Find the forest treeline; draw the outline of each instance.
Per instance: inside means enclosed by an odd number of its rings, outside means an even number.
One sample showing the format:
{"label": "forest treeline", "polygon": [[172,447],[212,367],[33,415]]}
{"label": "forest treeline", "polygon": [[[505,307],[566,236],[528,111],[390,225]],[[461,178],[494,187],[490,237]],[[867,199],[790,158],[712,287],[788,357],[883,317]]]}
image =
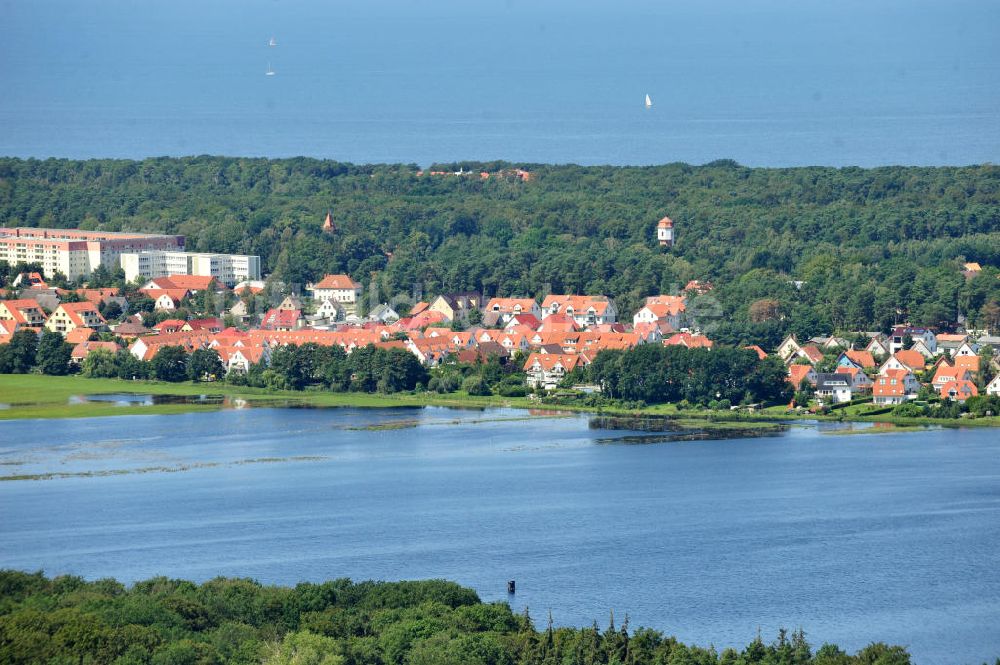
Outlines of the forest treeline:
{"label": "forest treeline", "polygon": [[40,573],[0,571],[0,662],[15,665],[45,663],[56,665],[210,665],[214,664],[271,665],[743,665],[907,665],[911,661],[904,647],[875,643],[852,655],[828,643],[813,651],[801,630],[790,634],[782,630],[772,643],[758,637],[742,650],[688,646],[655,630],[630,626],[626,615],[617,625],[612,612],[606,625],[580,629],[553,626],[550,617],[541,629],[527,611],[515,614],[507,603],[482,603],[474,591],[443,580],[411,582],[352,582],[344,578],[319,584],[301,583],[293,587],[264,586],[252,580],[217,578],[202,584],[159,577],[127,587],[111,579],[88,582],[73,576],[47,578]]}
{"label": "forest treeline", "polygon": [[[528,181],[496,175],[510,164],[466,162],[433,166],[435,170],[476,172],[470,176],[418,174],[416,165],[357,165],[303,158],[277,160],[195,157],[92,161],[0,159],[0,224],[183,233],[191,250],[259,254],[266,271],[287,282],[301,284],[332,272],[347,272],[369,287],[374,282],[383,301],[396,294],[479,290],[489,295],[537,296],[545,291],[605,294],[615,298],[624,317],[630,316],[645,296],[680,289],[691,279],[712,281],[725,321],[716,334],[720,341],[776,344],[787,331],[807,336],[839,330],[884,330],[898,321],[949,327],[961,316],[980,327],[1000,325],[1000,166],[751,169],[726,160],[701,166],[677,164],[649,167],[593,167],[520,164],[532,174]],[[667,251],[656,246],[654,225],[665,214],[674,220],[678,244]],[[976,277],[962,276],[962,264],[978,261],[984,268]],[[324,235],[320,224],[329,209],[337,231]]]}

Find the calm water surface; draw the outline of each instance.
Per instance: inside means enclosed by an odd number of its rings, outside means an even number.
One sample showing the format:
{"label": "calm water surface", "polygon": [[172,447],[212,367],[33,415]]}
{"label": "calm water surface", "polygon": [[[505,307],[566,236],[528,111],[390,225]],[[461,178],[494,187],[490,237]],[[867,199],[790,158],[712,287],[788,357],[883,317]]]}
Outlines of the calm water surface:
{"label": "calm water surface", "polygon": [[[510,603],[541,618],[550,608],[557,624],[606,623],[608,610],[699,644],[744,645],[760,630],[769,638],[780,626],[805,628],[812,642],[834,641],[854,650],[875,639],[907,645],[920,663],[979,663],[1000,653],[1000,564],[1000,441],[994,430],[844,436],[798,428],[780,438],[640,445],[601,442],[628,433],[590,431],[583,416],[526,420],[526,412],[433,410],[261,409],[182,415],[0,423],[0,475],[60,473],[67,476],[46,480],[0,482],[0,566],[134,581],[160,574],[202,580],[219,575],[246,576],[281,585],[346,576],[358,579],[447,578],[474,587],[485,600],[506,599],[505,580],[515,577],[519,590]],[[394,422],[400,429],[356,429]]]}
{"label": "calm water surface", "polygon": [[[600,164],[701,163],[724,157],[759,166],[826,165],[965,164],[1000,160],[1000,3],[975,0],[839,0],[835,2],[780,0],[689,2],[678,0],[507,0],[500,2],[381,0],[377,2],[245,0],[101,0],[0,0],[0,155],[47,157],[132,157],[205,154],[278,157],[304,155],[358,162],[431,162],[461,159]],[[647,93],[655,106],[642,107]],[[264,76],[269,63],[277,75]]]}

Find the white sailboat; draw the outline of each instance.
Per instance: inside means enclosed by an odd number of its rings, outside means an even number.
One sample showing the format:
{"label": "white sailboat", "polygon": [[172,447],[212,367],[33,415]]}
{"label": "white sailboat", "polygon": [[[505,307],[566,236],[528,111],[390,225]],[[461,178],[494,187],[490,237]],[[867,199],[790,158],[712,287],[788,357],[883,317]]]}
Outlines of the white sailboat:
{"label": "white sailboat", "polygon": [[269,61],[268,66],[266,73],[266,76],[273,76],[276,74],[275,73],[271,66],[270,62]]}
{"label": "white sailboat", "polygon": [[652,102],[650,97],[647,93],[645,96],[645,107],[648,108],[652,107]]}
{"label": "white sailboat", "polygon": [[277,45],[276,39],[272,36],[269,41],[268,44],[269,47],[276,47]]}

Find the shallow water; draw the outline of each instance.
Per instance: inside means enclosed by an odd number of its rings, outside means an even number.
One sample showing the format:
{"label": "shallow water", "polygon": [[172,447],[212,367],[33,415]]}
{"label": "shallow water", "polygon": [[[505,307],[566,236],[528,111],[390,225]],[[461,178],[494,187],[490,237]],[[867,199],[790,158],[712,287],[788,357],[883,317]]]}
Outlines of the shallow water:
{"label": "shallow water", "polygon": [[742,646],[760,630],[768,638],[780,627],[803,627],[814,644],[831,641],[855,650],[873,639],[905,644],[921,663],[979,663],[1000,653],[1000,572],[995,555],[1000,538],[1000,441],[995,430],[954,430],[833,437],[801,426],[777,438],[600,446],[597,439],[643,433],[589,429],[587,416],[530,419],[524,411],[424,409],[253,409],[179,415],[0,423],[0,474],[111,474],[0,482],[0,566],[134,581],[159,574],[202,580],[219,575],[246,576],[281,584],[340,577],[390,579],[443,577],[474,587],[484,599],[507,599],[505,580],[518,580],[512,605],[542,618],[550,608],[557,624],[606,623],[609,609],[693,643]]}

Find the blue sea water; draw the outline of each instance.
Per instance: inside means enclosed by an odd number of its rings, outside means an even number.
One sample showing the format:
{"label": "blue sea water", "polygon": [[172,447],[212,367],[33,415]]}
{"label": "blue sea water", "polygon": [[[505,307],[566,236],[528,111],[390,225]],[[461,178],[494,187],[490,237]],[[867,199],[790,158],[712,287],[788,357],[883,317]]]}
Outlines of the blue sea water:
{"label": "blue sea water", "polygon": [[[82,158],[206,154],[273,157],[303,155],[358,162],[417,162],[500,158],[527,162],[641,164],[732,158],[749,165],[949,165],[997,161],[1000,146],[1000,3],[968,0],[803,1],[799,0],[628,1],[511,0],[494,2],[386,0],[359,3],[336,0],[100,0],[4,0],[0,10],[0,155]],[[647,92],[655,106],[642,107]]]}
{"label": "blue sea water", "polygon": [[[609,613],[701,645],[744,646],[758,633],[771,640],[780,627],[803,628],[814,645],[832,641],[853,650],[877,640],[906,645],[920,665],[978,664],[1000,656],[1000,565],[1000,440],[991,429],[838,436],[803,427],[777,438],[629,445],[613,440],[627,433],[589,429],[586,417],[536,418],[517,410],[430,410],[256,409],[182,415],[65,420],[0,422],[0,475],[133,471],[125,474],[0,482],[0,567],[136,581],[158,575],[203,580],[220,575],[254,577],[265,583],[293,584],[302,580],[447,578],[475,588],[484,600],[509,600],[516,612],[528,607],[541,626],[549,610],[558,625],[606,625]],[[376,431],[362,428],[387,422],[406,427]],[[506,579],[517,579],[517,594],[507,597]]]}

